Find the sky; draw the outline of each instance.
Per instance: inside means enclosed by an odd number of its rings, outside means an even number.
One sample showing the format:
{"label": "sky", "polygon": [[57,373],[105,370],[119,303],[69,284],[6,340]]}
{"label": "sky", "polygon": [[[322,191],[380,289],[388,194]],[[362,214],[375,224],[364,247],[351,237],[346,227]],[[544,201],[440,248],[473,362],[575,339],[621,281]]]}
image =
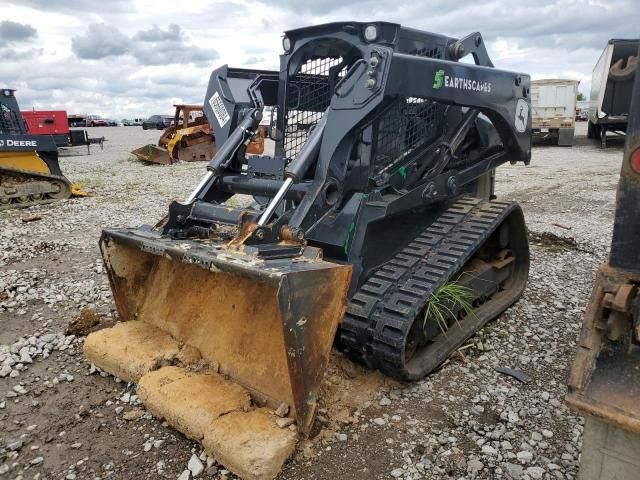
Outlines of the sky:
{"label": "sky", "polygon": [[569,78],[581,81],[580,90],[588,96],[592,70],[609,38],[637,38],[640,34],[640,0],[538,0],[534,2],[506,0],[289,0],[189,0],[185,1],[143,0],[0,0],[0,87],[15,88],[22,109],[65,109],[69,113],[89,113],[117,119],[172,113],[173,103],[202,103],[211,71],[223,64],[242,68],[278,69],[283,30],[335,21],[390,21],[410,27],[459,38],[476,31],[481,31],[495,67],[531,74],[532,78]]}

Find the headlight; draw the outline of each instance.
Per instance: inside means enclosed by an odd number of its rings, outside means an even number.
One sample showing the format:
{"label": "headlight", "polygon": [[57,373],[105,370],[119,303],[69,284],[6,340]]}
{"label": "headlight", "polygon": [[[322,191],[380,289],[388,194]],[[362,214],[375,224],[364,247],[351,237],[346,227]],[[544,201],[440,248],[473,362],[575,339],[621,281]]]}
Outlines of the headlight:
{"label": "headlight", "polygon": [[292,43],[291,44],[291,40],[288,36],[284,36],[282,42],[283,48],[287,53],[291,51]]}
{"label": "headlight", "polygon": [[370,25],[365,28],[364,32],[364,36],[367,41],[372,42],[376,40],[378,36],[378,31],[376,26],[374,25]]}

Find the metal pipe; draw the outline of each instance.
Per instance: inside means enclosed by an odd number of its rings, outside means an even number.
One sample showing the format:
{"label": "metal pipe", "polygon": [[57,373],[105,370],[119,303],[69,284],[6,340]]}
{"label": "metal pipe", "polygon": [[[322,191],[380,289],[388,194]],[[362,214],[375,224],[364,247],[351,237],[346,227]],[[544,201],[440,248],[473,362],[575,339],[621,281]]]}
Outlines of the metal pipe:
{"label": "metal pipe", "polygon": [[252,135],[253,129],[257,128],[259,123],[262,118],[262,113],[260,109],[252,109],[244,118],[219,149],[207,166],[208,171],[198,185],[186,200],[184,204],[190,204],[198,197],[209,182],[213,176],[222,174],[240,146]]}
{"label": "metal pipe", "polygon": [[293,178],[287,178],[283,184],[269,204],[263,213],[258,221],[258,226],[263,226],[267,223],[277,207],[280,202],[286,194],[289,189],[293,183]]}
{"label": "metal pipe", "polygon": [[326,113],[310,133],[304,144],[296,156],[287,166],[285,172],[285,176],[294,179],[296,183],[302,180],[317,158],[321,145],[322,138],[327,122],[327,116]]}
{"label": "metal pipe", "polygon": [[184,204],[189,204],[193,202],[199,195],[204,188],[212,178],[215,174],[213,172],[209,171],[203,178],[187,199],[185,200]]}
{"label": "metal pipe", "polygon": [[[226,174],[217,178],[216,189],[226,193],[237,194],[243,194],[266,197],[272,198],[279,190],[283,184],[283,180],[279,180],[254,177],[242,174]],[[291,186],[284,198],[300,202],[306,193],[309,187],[310,183],[299,183]]]}
{"label": "metal pipe", "polygon": [[326,113],[314,128],[294,160],[290,162],[285,171],[285,181],[267,207],[258,221],[258,226],[263,226],[267,223],[280,202],[284,198],[294,181],[297,183],[303,179],[306,173],[317,158],[320,148],[323,134],[327,120]]}
{"label": "metal pipe", "polygon": [[221,175],[229,164],[240,147],[245,141],[253,135],[255,130],[258,126],[262,118],[262,112],[258,109],[254,109],[247,114],[218,150],[207,166],[208,170],[216,175]]}

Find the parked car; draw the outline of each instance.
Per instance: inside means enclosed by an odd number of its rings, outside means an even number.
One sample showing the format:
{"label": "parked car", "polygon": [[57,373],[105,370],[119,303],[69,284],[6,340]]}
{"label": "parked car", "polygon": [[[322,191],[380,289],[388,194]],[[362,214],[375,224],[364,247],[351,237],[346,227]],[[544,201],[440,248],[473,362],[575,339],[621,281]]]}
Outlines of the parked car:
{"label": "parked car", "polygon": [[134,118],[132,122],[132,125],[137,126],[142,125],[145,120],[146,119],[140,118]]}
{"label": "parked car", "polygon": [[106,120],[98,115],[88,115],[86,118],[86,126],[92,127],[103,126],[108,126],[108,124]]}
{"label": "parked car", "polygon": [[161,115],[154,115],[145,120],[142,124],[143,130],[152,129],[157,129],[162,130],[170,126],[173,120],[173,116]]}
{"label": "parked car", "polygon": [[118,122],[116,120],[110,119],[105,119],[105,121],[107,124],[107,126],[118,126]]}
{"label": "parked car", "polygon": [[134,120],[126,119],[122,119],[121,122],[123,126],[131,126],[135,125]]}

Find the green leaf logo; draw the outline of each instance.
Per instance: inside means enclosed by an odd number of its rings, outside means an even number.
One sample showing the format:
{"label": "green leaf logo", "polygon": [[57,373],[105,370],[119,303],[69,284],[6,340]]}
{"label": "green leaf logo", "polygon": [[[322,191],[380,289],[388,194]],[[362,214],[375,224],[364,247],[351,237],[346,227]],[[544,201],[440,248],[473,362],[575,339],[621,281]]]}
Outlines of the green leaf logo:
{"label": "green leaf logo", "polygon": [[443,70],[437,70],[435,73],[434,80],[433,89],[439,89],[443,86],[444,82],[445,71]]}

